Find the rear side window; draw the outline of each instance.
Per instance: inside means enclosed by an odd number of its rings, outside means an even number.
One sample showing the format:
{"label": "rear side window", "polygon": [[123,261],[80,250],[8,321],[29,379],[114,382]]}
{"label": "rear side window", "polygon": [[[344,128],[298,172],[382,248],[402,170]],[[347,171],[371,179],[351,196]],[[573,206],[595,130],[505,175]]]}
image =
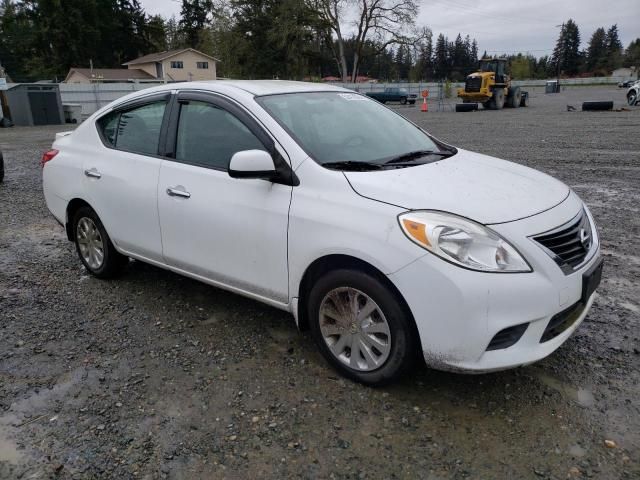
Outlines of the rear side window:
{"label": "rear side window", "polygon": [[97,120],[98,127],[102,134],[103,139],[108,146],[115,147],[119,117],[120,117],[120,112],[113,112]]}
{"label": "rear side window", "polygon": [[176,160],[211,168],[222,169],[227,169],[232,156],[239,151],[255,149],[266,150],[258,138],[237,118],[227,111],[214,105],[198,101],[190,101],[181,104],[176,143]]}
{"label": "rear side window", "polygon": [[165,101],[148,104],[124,111],[114,112],[105,116],[98,120],[98,127],[107,146],[136,153],[150,155],[157,155],[160,137],[161,128],[166,105]]}

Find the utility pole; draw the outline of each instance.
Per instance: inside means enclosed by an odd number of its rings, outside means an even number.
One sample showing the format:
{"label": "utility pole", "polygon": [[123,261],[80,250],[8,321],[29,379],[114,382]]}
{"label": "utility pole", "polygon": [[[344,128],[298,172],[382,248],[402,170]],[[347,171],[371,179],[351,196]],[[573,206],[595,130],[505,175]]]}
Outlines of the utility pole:
{"label": "utility pole", "polygon": [[561,28],[560,35],[560,45],[561,47],[558,55],[557,64],[557,74],[556,93],[560,93],[560,82],[561,66],[563,61],[564,51],[565,48],[563,34],[564,36],[565,26],[564,22],[560,25],[555,26]]}

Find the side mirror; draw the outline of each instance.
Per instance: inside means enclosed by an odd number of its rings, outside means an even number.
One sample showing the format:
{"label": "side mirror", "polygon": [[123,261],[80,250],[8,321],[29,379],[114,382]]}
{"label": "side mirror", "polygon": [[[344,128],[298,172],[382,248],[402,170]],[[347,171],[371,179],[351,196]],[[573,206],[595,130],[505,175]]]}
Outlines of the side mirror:
{"label": "side mirror", "polygon": [[257,179],[263,179],[272,180],[276,175],[276,168],[272,157],[268,152],[261,150],[246,150],[235,153],[230,160],[228,171],[229,175],[234,178]]}

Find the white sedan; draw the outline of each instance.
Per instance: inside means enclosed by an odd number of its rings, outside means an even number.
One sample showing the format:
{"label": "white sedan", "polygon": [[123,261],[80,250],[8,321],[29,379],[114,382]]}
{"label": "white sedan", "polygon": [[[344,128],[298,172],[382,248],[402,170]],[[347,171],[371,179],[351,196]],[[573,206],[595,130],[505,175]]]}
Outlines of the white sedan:
{"label": "white sedan", "polygon": [[132,257],[291,312],[300,328],[308,328],[329,363],[347,377],[369,384],[382,384],[399,376],[422,354],[428,365],[442,369],[473,372],[491,371],[537,362],[558,348],[582,322],[594,299],[602,269],[597,232],[589,209],[568,186],[531,168],[449,146],[381,104],[351,91],[325,85],[276,81],[219,81],[165,85],[131,94],[96,112],[72,133],[59,134],[52,148],[42,158],[46,205],[66,230],[88,272],[103,279],[120,273]]}

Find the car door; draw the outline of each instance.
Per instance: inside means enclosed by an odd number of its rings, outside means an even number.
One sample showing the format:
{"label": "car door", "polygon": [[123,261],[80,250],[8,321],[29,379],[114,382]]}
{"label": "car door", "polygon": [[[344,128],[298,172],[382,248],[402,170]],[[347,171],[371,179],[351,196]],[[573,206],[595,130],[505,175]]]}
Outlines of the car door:
{"label": "car door", "polygon": [[163,261],[157,204],[157,189],[161,160],[158,154],[162,127],[166,128],[165,115],[170,93],[145,97],[112,111],[97,120],[96,125],[104,147],[87,151],[83,161],[84,186],[89,202],[100,218],[113,242],[123,251],[155,261]]}
{"label": "car door", "polygon": [[285,304],[288,300],[287,231],[292,187],[258,179],[237,179],[229,177],[228,166],[231,156],[238,151],[260,149],[276,155],[275,142],[246,111],[230,100],[212,94],[182,92],[174,100],[166,149],[171,158],[162,162],[158,187],[158,200],[164,259],[168,265],[204,278],[213,283],[245,292]]}

